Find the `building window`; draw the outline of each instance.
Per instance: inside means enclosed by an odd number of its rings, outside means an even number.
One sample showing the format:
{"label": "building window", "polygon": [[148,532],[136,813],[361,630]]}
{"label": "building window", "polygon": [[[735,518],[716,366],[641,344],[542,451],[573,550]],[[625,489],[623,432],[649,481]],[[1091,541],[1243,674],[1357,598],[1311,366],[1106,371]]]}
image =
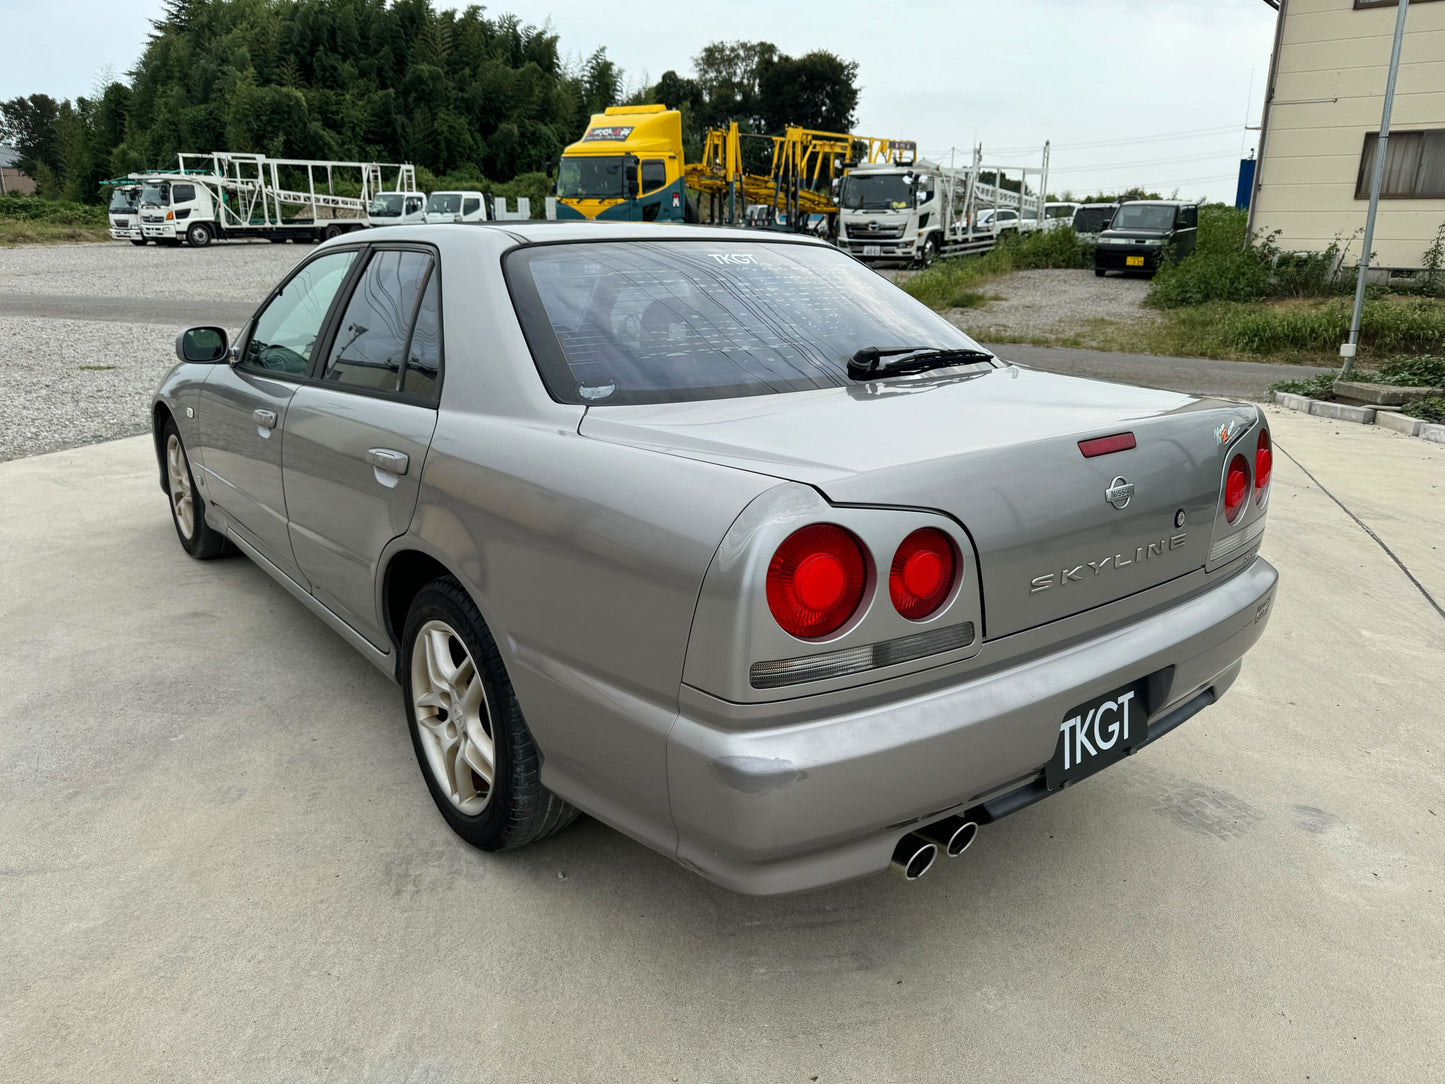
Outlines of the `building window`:
{"label": "building window", "polygon": [[[1385,165],[1380,198],[1403,199],[1445,199],[1445,129],[1391,132],[1387,141]],[[1369,199],[1379,133],[1365,135],[1355,195],[1356,199]]]}

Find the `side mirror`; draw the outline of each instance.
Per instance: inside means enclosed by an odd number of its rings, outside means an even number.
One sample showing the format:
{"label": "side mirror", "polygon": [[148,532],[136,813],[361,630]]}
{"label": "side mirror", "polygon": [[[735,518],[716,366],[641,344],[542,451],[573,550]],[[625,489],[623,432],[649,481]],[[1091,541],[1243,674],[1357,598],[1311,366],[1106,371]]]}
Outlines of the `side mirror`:
{"label": "side mirror", "polygon": [[624,173],[624,179],[626,198],[635,200],[639,193],[639,183],[638,164],[635,158],[630,158],[625,162]]}
{"label": "side mirror", "polygon": [[210,364],[220,362],[228,357],[228,341],[226,332],[222,328],[209,326],[189,328],[180,334],[176,341],[177,356],[181,361],[202,364]]}

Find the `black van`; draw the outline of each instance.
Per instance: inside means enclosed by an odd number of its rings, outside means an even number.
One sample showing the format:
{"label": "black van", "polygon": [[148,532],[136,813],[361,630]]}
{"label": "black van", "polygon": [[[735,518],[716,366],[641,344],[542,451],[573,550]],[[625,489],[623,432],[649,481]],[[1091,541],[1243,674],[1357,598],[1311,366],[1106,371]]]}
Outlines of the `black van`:
{"label": "black van", "polygon": [[1121,204],[1115,212],[1109,226],[1100,233],[1095,256],[1095,274],[1102,277],[1107,270],[1156,272],[1166,254],[1176,262],[1194,251],[1197,235],[1198,206],[1194,203],[1162,201],[1132,201]]}

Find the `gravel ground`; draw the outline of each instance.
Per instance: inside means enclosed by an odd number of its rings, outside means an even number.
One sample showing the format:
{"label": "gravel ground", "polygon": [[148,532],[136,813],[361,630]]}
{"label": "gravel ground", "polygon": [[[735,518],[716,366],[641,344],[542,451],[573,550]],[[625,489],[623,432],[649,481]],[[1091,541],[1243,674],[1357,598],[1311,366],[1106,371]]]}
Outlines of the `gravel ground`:
{"label": "gravel ground", "polygon": [[8,394],[0,398],[0,461],[82,445],[148,431],[150,398],[162,375],[175,363],[174,342],[177,329],[171,326],[26,317],[0,317],[0,366],[6,374]]}
{"label": "gravel ground", "polygon": [[1142,305],[1150,283],[1146,278],[1096,277],[1091,270],[1030,270],[1015,272],[982,286],[980,292],[1003,298],[976,309],[953,309],[945,315],[955,324],[969,333],[985,330],[1010,336],[1060,336],[1076,332],[1084,320],[1099,318],[1133,323],[1158,321],[1160,315]]}
{"label": "gravel ground", "polygon": [[231,242],[213,244],[205,249],[144,247],[118,242],[0,248],[0,293],[105,297],[176,297],[232,301],[257,301],[310,249],[310,245]]}

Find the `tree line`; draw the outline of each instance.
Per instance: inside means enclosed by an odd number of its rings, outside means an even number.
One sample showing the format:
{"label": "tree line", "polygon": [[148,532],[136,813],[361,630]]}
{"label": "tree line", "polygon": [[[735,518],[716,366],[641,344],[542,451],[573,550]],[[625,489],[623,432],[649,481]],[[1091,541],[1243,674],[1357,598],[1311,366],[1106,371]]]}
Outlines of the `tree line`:
{"label": "tree line", "polygon": [[430,0],[167,0],[129,80],[104,80],[91,96],[59,101],[40,93],[0,102],[0,141],[13,145],[41,195],[94,203],[104,199],[101,181],[141,170],[172,168],[177,151],[229,150],[289,158],[413,162],[421,175],[455,182],[519,182],[526,191],[544,186],[564,147],[580,137],[590,115],[620,102],[659,102],[683,111],[689,161],[699,153],[705,128],[737,119],[745,131],[780,132],[787,123],[846,132],[855,119],[857,65],[820,50],[792,59],[767,42],[716,42],[703,47],[686,77],[671,69],[655,84],[629,89],[603,47],[570,64],[560,53],[555,31],[523,24],[513,15],[486,16],[481,7],[439,11]]}

